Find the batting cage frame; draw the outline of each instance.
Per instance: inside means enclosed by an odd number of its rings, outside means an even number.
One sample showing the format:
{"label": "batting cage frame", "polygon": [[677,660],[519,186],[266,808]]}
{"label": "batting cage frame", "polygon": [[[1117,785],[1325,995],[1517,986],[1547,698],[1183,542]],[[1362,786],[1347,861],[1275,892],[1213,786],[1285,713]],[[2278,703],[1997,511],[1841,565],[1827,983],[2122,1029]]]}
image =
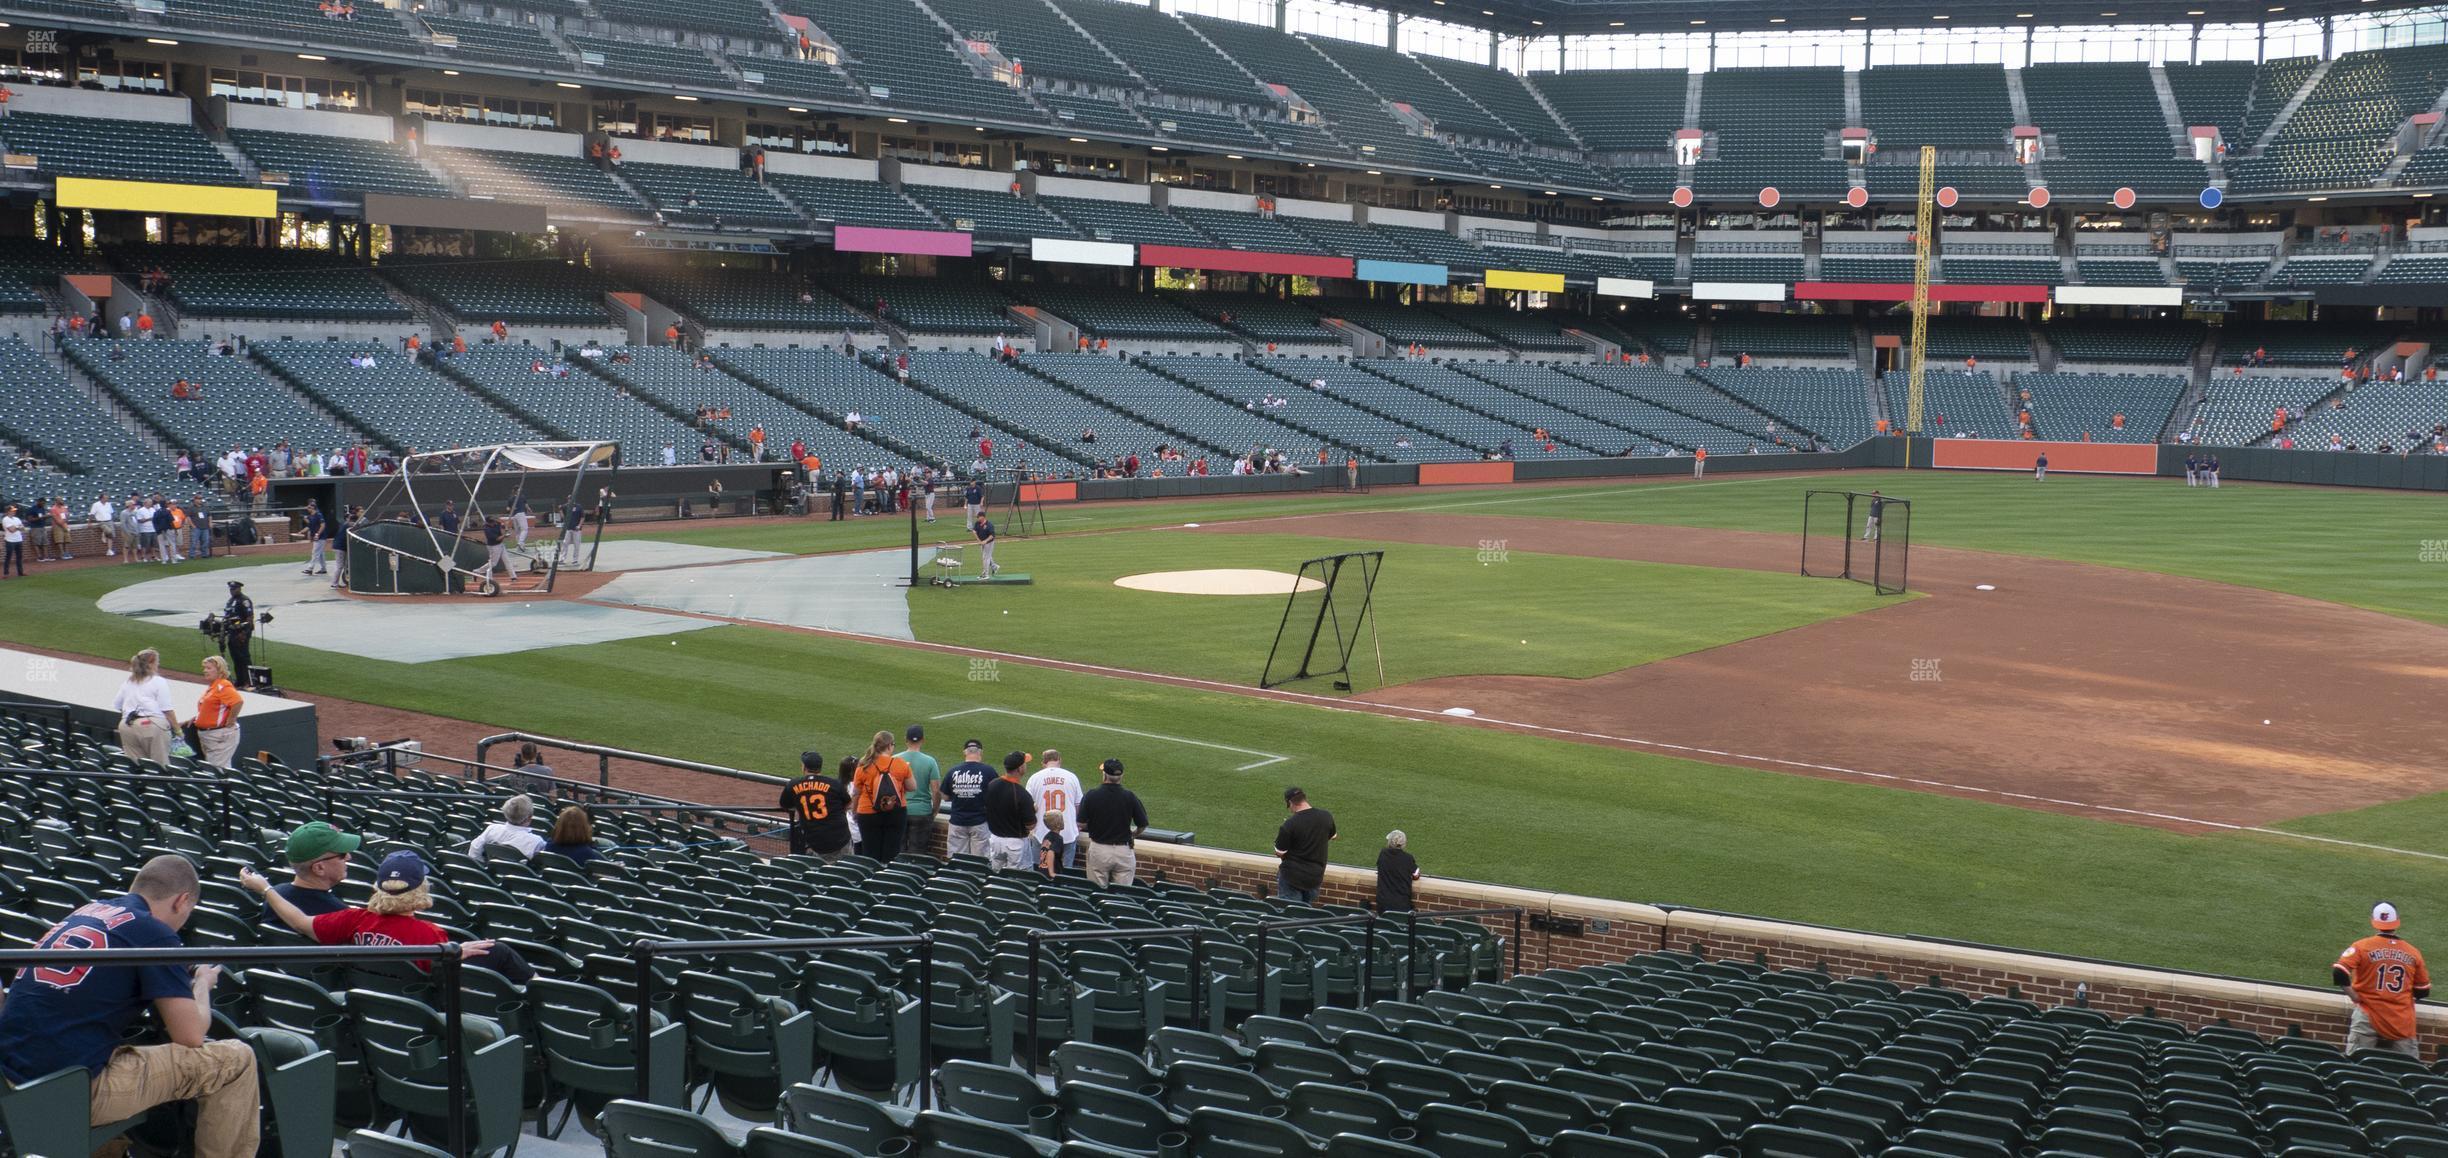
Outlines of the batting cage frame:
{"label": "batting cage frame", "polygon": [[[1336,691],[1352,691],[1349,663],[1365,628],[1376,658],[1379,687],[1385,684],[1381,642],[1373,613],[1373,589],[1383,565],[1384,551],[1358,551],[1310,559],[1301,564],[1258,686],[1264,689],[1322,676],[1341,676],[1332,683]],[[1287,636],[1299,639],[1291,649],[1286,648]],[[1314,581],[1318,586],[1304,589],[1303,579]],[[1278,675],[1279,659],[1290,670]],[[1351,593],[1356,583],[1356,600]]]}
{"label": "batting cage frame", "polygon": [[1878,493],[1831,490],[1805,491],[1800,575],[1844,579],[1869,584],[1879,596],[1907,593],[1912,503],[1908,500]]}

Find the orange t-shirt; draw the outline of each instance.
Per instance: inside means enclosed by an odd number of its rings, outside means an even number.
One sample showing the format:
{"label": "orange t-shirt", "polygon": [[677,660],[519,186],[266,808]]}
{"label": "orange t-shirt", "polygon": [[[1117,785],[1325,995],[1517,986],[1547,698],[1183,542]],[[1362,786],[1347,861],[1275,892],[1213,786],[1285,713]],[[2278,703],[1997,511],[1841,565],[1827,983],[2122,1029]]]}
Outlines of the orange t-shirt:
{"label": "orange t-shirt", "polygon": [[871,764],[862,764],[853,775],[853,791],[855,812],[861,816],[875,813],[875,795],[880,775],[887,770],[892,775],[905,801],[912,782],[912,774],[908,763],[896,755],[887,754]]}
{"label": "orange t-shirt", "polygon": [[1704,460],[1708,457],[1708,453],[1704,447],[1695,449],[1695,458],[1699,460]]}
{"label": "orange t-shirt", "polygon": [[228,679],[216,679],[207,689],[199,700],[195,717],[196,727],[203,731],[227,727],[234,719],[243,702],[242,696]]}
{"label": "orange t-shirt", "polygon": [[2383,1040],[2403,1040],[2416,1036],[2415,1006],[2417,989],[2428,989],[2430,982],[2421,952],[2401,939],[2377,934],[2353,942],[2335,964],[2349,973],[2351,996]]}

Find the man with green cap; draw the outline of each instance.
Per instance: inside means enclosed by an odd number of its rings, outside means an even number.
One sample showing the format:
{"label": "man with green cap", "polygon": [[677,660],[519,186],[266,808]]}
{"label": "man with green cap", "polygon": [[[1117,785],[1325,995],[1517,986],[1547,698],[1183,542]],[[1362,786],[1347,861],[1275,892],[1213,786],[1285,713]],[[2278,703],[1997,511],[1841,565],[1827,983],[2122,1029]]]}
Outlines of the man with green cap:
{"label": "man with green cap", "polygon": [[[325,821],[314,821],[298,827],[287,838],[285,854],[293,873],[293,880],[271,888],[309,917],[345,910],[350,907],[332,891],[347,875],[349,855],[362,844],[361,836],[341,832]],[[267,905],[257,918],[259,924],[279,925]]]}

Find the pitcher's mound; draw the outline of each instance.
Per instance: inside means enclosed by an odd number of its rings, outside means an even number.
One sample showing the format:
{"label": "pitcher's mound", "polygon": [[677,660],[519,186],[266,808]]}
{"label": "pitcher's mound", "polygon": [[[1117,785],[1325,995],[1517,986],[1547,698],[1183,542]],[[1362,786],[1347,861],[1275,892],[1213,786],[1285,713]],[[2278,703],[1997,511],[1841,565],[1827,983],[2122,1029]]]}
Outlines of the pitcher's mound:
{"label": "pitcher's mound", "polygon": [[1292,592],[1318,590],[1324,586],[1318,581],[1283,572],[1259,569],[1209,569],[1136,574],[1116,579],[1115,585],[1130,589],[1180,594],[1241,596],[1254,595],[1281,596]]}

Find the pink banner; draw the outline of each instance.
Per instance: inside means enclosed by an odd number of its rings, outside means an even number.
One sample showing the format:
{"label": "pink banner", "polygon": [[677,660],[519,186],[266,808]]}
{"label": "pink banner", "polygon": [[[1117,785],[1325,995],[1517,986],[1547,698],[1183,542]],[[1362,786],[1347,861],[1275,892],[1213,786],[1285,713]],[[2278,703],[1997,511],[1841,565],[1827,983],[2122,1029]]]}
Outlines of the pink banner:
{"label": "pink banner", "polygon": [[965,257],[972,255],[972,235],[966,232],[933,231],[840,225],[835,228],[834,246],[838,251]]}

